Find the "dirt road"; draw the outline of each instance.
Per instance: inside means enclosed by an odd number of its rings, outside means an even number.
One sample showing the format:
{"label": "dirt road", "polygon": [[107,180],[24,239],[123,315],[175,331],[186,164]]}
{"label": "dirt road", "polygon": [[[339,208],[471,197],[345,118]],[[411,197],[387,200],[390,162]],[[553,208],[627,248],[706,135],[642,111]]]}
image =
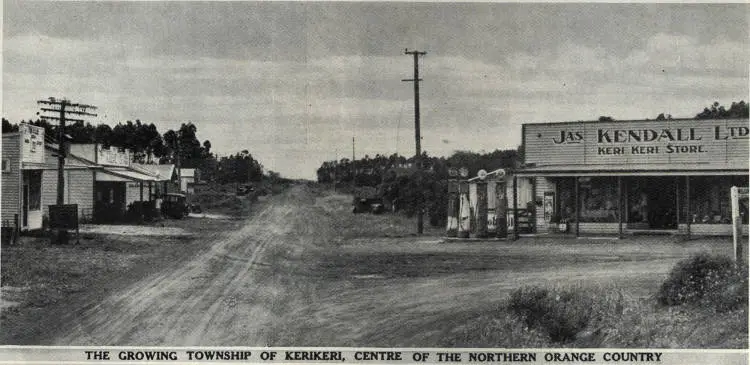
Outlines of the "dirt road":
{"label": "dirt road", "polygon": [[430,347],[444,346],[440,338],[474,315],[494,311],[512,289],[525,285],[612,285],[637,297],[653,293],[675,262],[697,251],[728,253],[728,241],[669,242],[660,237],[598,241],[585,240],[525,239],[515,242],[444,242],[438,237],[414,237],[406,234],[414,225],[395,215],[350,214],[350,197],[317,191],[300,184],[262,203],[241,228],[210,238],[203,252],[179,266],[167,268],[77,313],[69,332],[55,341],[57,345],[258,346],[407,346]]}
{"label": "dirt road", "polygon": [[295,188],[264,203],[241,229],[220,235],[206,244],[210,249],[173,270],[166,271],[150,277],[84,311],[79,315],[73,328],[55,342],[60,345],[263,345],[283,307],[277,300],[281,299],[278,277],[273,274],[281,269],[279,259],[302,251],[295,249],[309,243],[312,238],[306,231],[314,222],[314,216],[299,213],[298,208],[311,198],[301,188]]}

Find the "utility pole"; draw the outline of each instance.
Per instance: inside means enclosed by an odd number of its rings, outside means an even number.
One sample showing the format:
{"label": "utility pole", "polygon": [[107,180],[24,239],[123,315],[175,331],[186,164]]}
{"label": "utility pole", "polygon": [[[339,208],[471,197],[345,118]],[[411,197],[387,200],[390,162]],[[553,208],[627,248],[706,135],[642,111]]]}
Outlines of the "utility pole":
{"label": "utility pole", "polygon": [[[413,55],[414,65],[414,75],[413,79],[404,79],[401,81],[409,82],[413,82],[414,88],[415,114],[415,133],[416,151],[415,160],[417,171],[417,179],[421,182],[422,165],[421,160],[421,146],[420,123],[419,85],[419,82],[423,80],[419,78],[418,57],[421,55],[426,55],[426,52],[414,51],[409,51],[406,49],[404,54]],[[417,234],[423,234],[423,199],[422,192],[420,189],[417,199]]]}
{"label": "utility pole", "polygon": [[352,189],[356,188],[356,175],[355,154],[355,138],[353,135],[352,140]]}
{"label": "utility pole", "polygon": [[[180,128],[176,134],[176,145],[175,143],[176,150],[175,159],[176,159],[175,163],[178,180],[177,184],[178,186],[178,192],[182,192],[182,183],[181,185],[182,179],[181,171],[180,148],[180,143],[182,132]],[[237,186],[235,186],[236,191]]]}
{"label": "utility pole", "polygon": [[[65,129],[65,121],[83,122],[82,119],[67,118],[65,114],[70,114],[86,116],[97,116],[96,114],[88,113],[88,109],[96,110],[95,106],[83,104],[73,103],[64,98],[61,101],[51,97],[46,100],[38,100],[38,104],[47,105],[40,109],[45,112],[59,113],[59,116],[40,115],[41,119],[58,121],[58,175],[57,196],[56,205],[64,205],[64,193],[65,189],[64,172],[65,159],[67,152]],[[64,244],[68,242],[67,230],[61,229],[57,231],[56,237],[53,237],[53,243]]]}

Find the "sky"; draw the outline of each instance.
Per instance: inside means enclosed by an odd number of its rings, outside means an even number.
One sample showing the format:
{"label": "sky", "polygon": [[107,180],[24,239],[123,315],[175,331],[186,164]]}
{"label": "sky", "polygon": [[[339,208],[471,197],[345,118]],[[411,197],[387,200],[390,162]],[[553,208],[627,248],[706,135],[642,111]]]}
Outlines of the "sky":
{"label": "sky", "polygon": [[401,80],[413,78],[413,59],[404,49],[428,52],[419,59],[422,149],[435,156],[448,156],[455,150],[486,151],[515,148],[520,144],[522,123],[593,120],[606,115],[619,120],[655,118],[659,113],[690,118],[715,101],[725,104],[748,99],[749,13],[747,4],[628,4],[333,2],[56,2],[7,0],[3,2],[2,69],[2,116],[13,122],[37,117],[37,100],[53,96],[98,106],[98,116],[87,121],[111,124],[137,119],[155,124],[162,133],[190,121],[197,126],[200,141],[210,140],[214,152],[225,155],[246,149],[267,168],[288,177],[313,179],[322,161],[352,157],[352,137],[355,157],[415,153],[413,84]]}

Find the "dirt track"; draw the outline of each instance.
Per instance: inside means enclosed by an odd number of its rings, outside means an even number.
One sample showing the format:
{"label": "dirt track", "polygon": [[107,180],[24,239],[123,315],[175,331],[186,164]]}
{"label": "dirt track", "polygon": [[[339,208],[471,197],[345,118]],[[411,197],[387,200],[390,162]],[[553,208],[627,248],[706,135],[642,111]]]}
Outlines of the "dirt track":
{"label": "dirt track", "polygon": [[294,211],[304,197],[298,189],[273,198],[273,204],[267,203],[249,219],[241,229],[218,236],[208,244],[210,249],[176,269],[152,276],[88,309],[77,319],[77,323],[70,332],[56,341],[60,345],[224,345],[263,345],[268,334],[266,330],[279,314],[275,302],[279,288],[274,282],[273,265],[277,258],[293,252],[293,245],[306,243],[303,235],[295,231],[298,227],[312,224],[312,217]]}
{"label": "dirt track", "polygon": [[325,193],[318,194],[300,184],[262,203],[240,229],[210,237],[205,251],[183,265],[161,271],[84,310],[68,333],[54,341],[57,345],[246,346],[439,346],[443,335],[476,314],[494,310],[512,289],[524,285],[614,285],[638,297],[652,294],[674,263],[694,252],[706,250],[727,253],[727,240],[685,243],[665,242],[663,238],[642,238],[620,241],[527,239],[515,242],[442,242],[439,237],[384,237],[383,227],[395,226],[396,216],[351,215],[348,196]]}

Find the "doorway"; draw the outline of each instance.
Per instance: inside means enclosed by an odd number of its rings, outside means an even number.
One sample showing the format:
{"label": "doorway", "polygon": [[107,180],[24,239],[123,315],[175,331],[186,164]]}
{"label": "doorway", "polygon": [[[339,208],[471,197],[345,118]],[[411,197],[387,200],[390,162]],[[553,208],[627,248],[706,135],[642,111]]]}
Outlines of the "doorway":
{"label": "doorway", "polygon": [[627,223],[629,228],[650,229],[677,229],[677,213],[676,190],[676,182],[674,177],[638,177],[628,179],[627,183],[628,215]]}
{"label": "doorway", "polygon": [[120,221],[124,218],[126,211],[126,186],[125,182],[96,182],[95,187],[94,221],[98,223],[112,223]]}
{"label": "doorway", "polygon": [[29,209],[29,185],[24,183],[23,187],[22,208],[22,222],[21,227],[28,227]]}

